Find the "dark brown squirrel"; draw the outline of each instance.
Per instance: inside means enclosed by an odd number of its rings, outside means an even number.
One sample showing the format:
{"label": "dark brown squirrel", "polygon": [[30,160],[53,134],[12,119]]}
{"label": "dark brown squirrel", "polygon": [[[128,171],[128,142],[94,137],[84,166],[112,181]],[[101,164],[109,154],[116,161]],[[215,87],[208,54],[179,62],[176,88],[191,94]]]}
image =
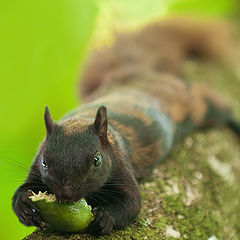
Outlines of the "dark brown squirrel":
{"label": "dark brown squirrel", "polygon": [[35,205],[28,198],[30,189],[35,192],[44,191],[55,194],[60,201],[76,201],[84,197],[93,208],[95,218],[86,231],[95,235],[108,234],[114,229],[123,229],[135,220],[139,213],[141,204],[138,184],[139,180],[150,175],[154,167],[166,157],[173,146],[191,132],[201,127],[208,126],[227,125],[240,136],[240,125],[235,121],[227,104],[207,86],[196,83],[191,85],[180,78],[182,62],[189,56],[194,55],[211,59],[223,57],[228,50],[229,42],[223,28],[206,23],[170,20],[150,25],[137,32],[118,36],[113,46],[98,52],[93,53],[86,64],[81,82],[81,88],[84,104],[64,116],[58,123],[54,123],[46,106],[44,117],[47,135],[40,146],[29,172],[27,179],[16,191],[12,200],[12,207],[20,222],[28,226],[41,226],[42,221],[41,215]]}

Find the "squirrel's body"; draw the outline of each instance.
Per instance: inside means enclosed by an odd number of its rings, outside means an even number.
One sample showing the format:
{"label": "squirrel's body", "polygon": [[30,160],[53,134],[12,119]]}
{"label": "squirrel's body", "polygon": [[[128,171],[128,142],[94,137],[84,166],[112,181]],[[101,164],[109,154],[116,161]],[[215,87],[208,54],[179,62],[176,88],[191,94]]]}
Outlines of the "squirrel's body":
{"label": "squirrel's body", "polygon": [[[98,235],[108,233],[113,229],[122,229],[134,220],[140,211],[140,196],[137,181],[149,175],[154,167],[165,158],[173,146],[193,130],[204,126],[227,125],[240,135],[239,126],[232,118],[231,111],[221,98],[206,86],[196,83],[191,85],[176,76],[179,72],[182,60],[189,53],[193,53],[208,57],[217,57],[223,45],[216,45],[212,38],[201,36],[210,32],[196,29],[196,25],[180,25],[171,24],[149,27],[137,34],[130,34],[117,41],[113,47],[101,53],[95,53],[85,68],[82,87],[84,104],[65,115],[58,124],[54,124],[47,109],[45,113],[45,121],[47,132],[47,136],[40,147],[26,182],[18,188],[13,198],[13,209],[23,224],[40,226],[41,218],[37,212],[32,213],[31,209],[36,207],[27,198],[27,191],[32,190],[36,192],[46,190],[55,194],[61,201],[75,201],[84,196],[88,202],[94,209],[95,219],[87,231]],[[121,52],[121,46],[126,48]]]}
{"label": "squirrel's body", "polygon": [[[208,124],[209,119],[207,115],[213,105],[216,111],[226,120],[231,117],[229,109],[225,103],[214,93],[206,86],[201,84],[194,84],[191,86],[177,77],[166,74],[150,74],[139,81],[139,78],[127,84],[114,86],[102,92],[88,103],[86,103],[65,116],[64,119],[74,118],[81,119],[89,118],[93,121],[98,108],[102,105],[106,106],[108,110],[108,134],[110,143],[118,141],[118,149],[124,157],[122,159],[127,159],[128,163],[137,179],[147,177],[156,164],[166,157],[174,143],[179,141],[190,132],[198,128]],[[215,122],[221,123],[221,117],[217,116]]]}

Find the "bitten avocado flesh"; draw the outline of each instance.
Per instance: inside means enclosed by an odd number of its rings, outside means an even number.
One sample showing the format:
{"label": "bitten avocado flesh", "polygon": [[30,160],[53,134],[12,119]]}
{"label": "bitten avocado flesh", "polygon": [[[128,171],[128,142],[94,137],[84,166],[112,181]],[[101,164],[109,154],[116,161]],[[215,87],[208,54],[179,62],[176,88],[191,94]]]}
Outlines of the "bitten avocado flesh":
{"label": "bitten avocado flesh", "polygon": [[62,203],[56,200],[55,195],[40,192],[37,194],[33,193],[33,196],[29,197],[36,205],[40,212],[41,217],[46,225],[56,231],[61,232],[79,232],[85,229],[93,219],[94,217],[91,211],[93,209],[88,205],[84,198],[76,202],[72,202]]}

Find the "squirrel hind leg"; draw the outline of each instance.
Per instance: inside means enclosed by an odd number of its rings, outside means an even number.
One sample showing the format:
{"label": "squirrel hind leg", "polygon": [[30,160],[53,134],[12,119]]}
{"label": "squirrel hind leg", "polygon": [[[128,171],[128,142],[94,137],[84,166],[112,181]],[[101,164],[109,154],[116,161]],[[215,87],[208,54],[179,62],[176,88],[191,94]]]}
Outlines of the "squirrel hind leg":
{"label": "squirrel hind leg", "polygon": [[240,122],[236,121],[233,115],[232,110],[228,104],[222,99],[222,97],[206,85],[199,84],[195,84],[192,88],[191,95],[192,93],[192,100],[193,106],[196,111],[193,111],[192,115],[192,119],[195,120],[195,124],[199,127],[204,128],[213,127],[218,125],[227,126],[240,137]]}
{"label": "squirrel hind leg", "polygon": [[190,112],[191,118],[196,126],[201,127],[207,126],[211,127],[220,124],[225,124],[231,117],[231,110],[228,104],[223,100],[221,96],[211,89],[208,85],[200,83],[193,83],[189,91],[190,99]]}
{"label": "squirrel hind leg", "polygon": [[203,129],[206,129],[217,126],[225,126],[232,130],[240,139],[240,121],[235,120],[232,108],[225,101],[222,96],[217,93],[213,90],[207,85],[199,83],[196,83],[191,86],[190,91],[191,109],[190,113],[191,119],[196,127]]}
{"label": "squirrel hind leg", "polygon": [[236,134],[240,139],[240,122],[239,122],[232,118],[233,119],[228,120],[226,124],[232,131],[236,133]]}

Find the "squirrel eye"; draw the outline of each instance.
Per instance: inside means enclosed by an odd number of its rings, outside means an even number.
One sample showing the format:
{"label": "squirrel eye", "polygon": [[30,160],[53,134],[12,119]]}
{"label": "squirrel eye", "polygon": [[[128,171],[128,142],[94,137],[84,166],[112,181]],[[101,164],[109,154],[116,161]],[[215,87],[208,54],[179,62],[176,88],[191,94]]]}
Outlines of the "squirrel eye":
{"label": "squirrel eye", "polygon": [[45,160],[44,157],[42,157],[41,162],[42,166],[45,168],[47,168],[47,165]]}
{"label": "squirrel eye", "polygon": [[102,158],[100,153],[98,152],[97,152],[94,157],[93,166],[96,167],[96,168],[101,166],[102,162]]}

